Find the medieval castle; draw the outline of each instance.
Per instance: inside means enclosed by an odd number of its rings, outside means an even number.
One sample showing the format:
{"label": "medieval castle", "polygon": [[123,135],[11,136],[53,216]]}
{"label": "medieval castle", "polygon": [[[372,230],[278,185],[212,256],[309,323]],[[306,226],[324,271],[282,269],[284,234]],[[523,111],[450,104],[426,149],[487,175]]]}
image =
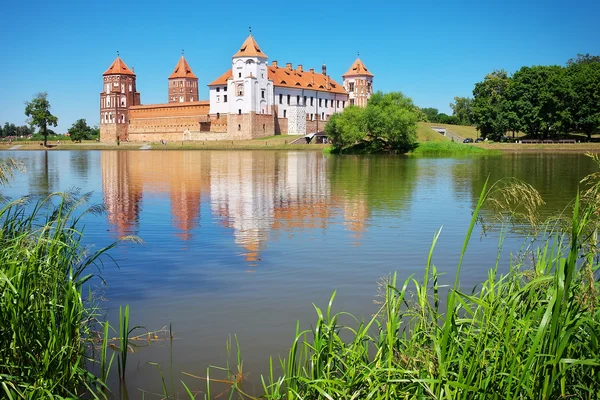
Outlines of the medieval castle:
{"label": "medieval castle", "polygon": [[372,92],[373,75],[358,57],[344,76],[342,86],[331,79],[324,64],[320,74],[311,68],[306,72],[301,64],[294,68],[290,62],[281,68],[275,60],[268,66],[268,58],[258,45],[253,36],[249,35],[240,48],[233,56],[231,69],[209,84],[209,100],[199,100],[198,80],[183,55],[168,79],[168,104],[141,105],[140,93],[136,89],[136,75],[118,56],[103,75],[104,86],[100,96],[100,141],[109,142],[126,140],[140,142],[150,141],[213,140],[249,139],[280,134],[299,135],[322,130],[329,117],[350,105],[365,106]]}

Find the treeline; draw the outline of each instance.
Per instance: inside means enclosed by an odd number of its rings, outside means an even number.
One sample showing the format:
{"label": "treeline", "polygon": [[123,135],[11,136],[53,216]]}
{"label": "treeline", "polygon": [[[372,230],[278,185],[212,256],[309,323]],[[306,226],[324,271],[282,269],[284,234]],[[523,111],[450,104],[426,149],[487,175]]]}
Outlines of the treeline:
{"label": "treeline", "polygon": [[450,106],[453,111],[453,115],[448,115],[444,113],[439,113],[439,110],[435,108],[421,108],[421,112],[425,115],[427,122],[431,122],[444,124],[463,125],[473,125],[472,108],[472,99],[468,97],[454,97],[454,103],[450,103]]}
{"label": "treeline", "polygon": [[482,82],[476,84],[473,92],[472,109],[472,120],[482,136],[496,139],[510,132],[522,132],[533,138],[554,138],[574,132],[585,133],[589,141],[592,134],[600,129],[600,56],[579,55],[574,59],[569,60],[565,66],[543,66],[523,67],[510,76],[503,70],[495,71],[487,75]]}
{"label": "treeline", "polygon": [[17,137],[22,137],[20,136],[26,137],[34,134],[33,129],[27,125],[17,126],[13,123],[5,122],[4,125],[0,125],[0,138]]}

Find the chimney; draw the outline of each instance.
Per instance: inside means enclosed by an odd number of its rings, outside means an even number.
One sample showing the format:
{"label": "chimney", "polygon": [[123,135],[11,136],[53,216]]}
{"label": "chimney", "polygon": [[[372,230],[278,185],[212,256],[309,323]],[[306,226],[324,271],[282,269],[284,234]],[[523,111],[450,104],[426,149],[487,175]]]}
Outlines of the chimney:
{"label": "chimney", "polygon": [[309,71],[310,73],[314,73],[314,68],[310,68]]}
{"label": "chimney", "polygon": [[329,76],[326,76],[326,89],[329,90],[331,89],[330,78]]}
{"label": "chimney", "polygon": [[326,76],[327,75],[326,70],[326,66],[324,63],[322,66],[322,74]]}
{"label": "chimney", "polygon": [[292,70],[292,63],[286,63],[286,69],[291,70]]}
{"label": "chimney", "polygon": [[276,68],[278,68],[278,62],[275,60],[272,61],[272,66]]}
{"label": "chimney", "polygon": [[300,63],[297,68],[297,71],[301,73],[302,71],[303,73],[303,67]]}
{"label": "chimney", "polygon": [[136,67],[132,66],[132,72],[135,73],[135,68]]}

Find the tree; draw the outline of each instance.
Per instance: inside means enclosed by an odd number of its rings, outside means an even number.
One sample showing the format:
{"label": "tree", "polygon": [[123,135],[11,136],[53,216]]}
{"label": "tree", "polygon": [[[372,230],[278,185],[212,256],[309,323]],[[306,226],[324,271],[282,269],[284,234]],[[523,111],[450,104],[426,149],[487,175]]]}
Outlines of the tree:
{"label": "tree", "polygon": [[473,99],[471,104],[472,112],[472,120],[476,127],[482,137],[488,137],[494,140],[497,140],[504,135],[508,128],[508,124],[504,117],[507,115],[507,91],[510,81],[507,73],[503,70],[497,70],[487,75],[482,82],[477,83],[473,91]]}
{"label": "tree", "polygon": [[47,147],[48,125],[56,127],[58,122],[58,118],[50,113],[50,104],[47,98],[47,92],[41,92],[36,95],[31,102],[26,102],[25,115],[29,117],[30,125],[39,127],[41,133],[44,137],[44,146]]}
{"label": "tree", "polygon": [[578,54],[576,58],[569,59],[567,62],[567,66],[570,66],[578,64],[600,63],[600,56],[592,56],[588,53],[584,54]]}
{"label": "tree", "polygon": [[450,103],[450,107],[451,107],[453,111],[453,116],[457,117],[458,124],[463,125],[470,125],[473,123],[472,110],[472,98],[466,97],[454,97],[454,103]]}
{"label": "tree", "polygon": [[92,128],[89,127],[85,119],[78,119],[72,126],[69,130],[70,137],[72,141],[76,141],[80,142],[83,140],[88,140],[92,134]]}
{"label": "tree", "polygon": [[586,134],[589,141],[593,132],[600,128],[600,56],[598,62],[575,63],[571,64],[567,69],[573,92],[572,113],[575,127]]}
{"label": "tree", "polygon": [[418,107],[415,106],[411,99],[400,92],[393,92],[384,94],[381,92],[377,92],[372,95],[367,104],[365,111],[365,125],[371,144],[372,151],[395,151],[406,152],[414,148],[416,144],[416,137],[417,123],[419,119]]}
{"label": "tree", "polygon": [[366,136],[366,132],[364,120],[364,109],[356,106],[350,106],[344,110],[344,112],[335,114],[331,116],[325,127],[325,131],[333,145],[341,151],[346,147],[354,145],[364,140]]}
{"label": "tree", "polygon": [[546,138],[552,134],[565,133],[573,120],[569,110],[572,94],[564,69],[559,66],[535,66],[533,67],[523,67],[513,75],[508,96],[511,103],[511,110],[519,115],[521,128],[528,134],[535,137],[541,134]]}
{"label": "tree", "polygon": [[428,123],[429,122],[438,122],[437,117],[438,119],[439,110],[435,108],[422,108],[421,111],[426,115]]}
{"label": "tree", "polygon": [[405,152],[415,147],[417,122],[423,114],[413,103],[411,99],[398,92],[394,92],[385,94],[378,92],[371,96],[365,109],[351,106],[347,108],[341,113],[332,115],[325,127],[325,131],[330,139],[336,151],[340,152],[344,150],[358,150],[370,152]]}

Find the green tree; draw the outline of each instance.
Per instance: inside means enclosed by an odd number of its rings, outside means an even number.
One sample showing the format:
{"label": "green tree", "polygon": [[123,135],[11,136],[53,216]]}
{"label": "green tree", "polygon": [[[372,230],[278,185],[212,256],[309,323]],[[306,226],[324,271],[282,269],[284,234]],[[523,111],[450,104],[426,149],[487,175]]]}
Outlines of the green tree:
{"label": "green tree", "polygon": [[372,151],[393,151],[406,152],[414,148],[416,144],[416,137],[417,123],[419,119],[419,111],[410,98],[399,92],[392,92],[384,94],[381,92],[377,92],[372,95],[367,104],[365,111],[365,125],[371,143]]}
{"label": "green tree", "polygon": [[523,67],[513,75],[508,94],[511,104],[511,110],[519,116],[521,128],[529,135],[537,137],[543,134],[543,138],[560,133],[566,133],[572,122],[572,118],[569,107],[572,99],[572,93],[569,82],[566,78],[565,70],[559,66],[535,66],[533,67]]}
{"label": "green tree", "polygon": [[366,138],[366,133],[364,117],[364,109],[356,106],[350,106],[344,110],[344,112],[335,114],[331,116],[325,127],[325,132],[328,136],[334,146],[340,151],[347,147],[355,145]]}
{"label": "green tree", "polygon": [[85,119],[78,119],[72,126],[69,130],[70,137],[72,141],[76,141],[80,142],[83,140],[88,140],[92,134],[92,128],[89,127]]}
{"label": "green tree", "polygon": [[482,82],[477,83],[473,91],[473,99],[471,104],[472,110],[472,121],[482,137],[488,137],[494,140],[497,140],[504,135],[508,128],[508,124],[505,118],[508,112],[507,105],[507,91],[510,81],[507,73],[503,70],[497,70],[487,75]]}
{"label": "green tree", "polygon": [[588,53],[584,54],[578,54],[576,58],[569,59],[567,62],[567,66],[571,66],[577,64],[579,64],[600,63],[600,56],[592,56]]}
{"label": "green tree", "polygon": [[585,133],[589,141],[593,132],[600,128],[600,60],[596,62],[576,63],[571,64],[567,70],[573,91],[573,98],[572,107],[573,121],[576,129]]}
{"label": "green tree", "polygon": [[458,124],[463,125],[470,125],[473,123],[472,108],[472,103],[473,99],[469,97],[454,97],[454,103],[450,103],[450,106],[453,111],[453,116],[457,117]]}
{"label": "green tree", "polygon": [[31,102],[26,102],[25,115],[29,117],[30,125],[39,127],[41,133],[44,137],[44,146],[47,146],[48,126],[52,126],[56,127],[58,122],[58,118],[50,113],[50,104],[47,98],[47,92],[41,92],[36,95]]}
{"label": "green tree", "polygon": [[405,152],[413,148],[416,143],[416,132],[418,119],[425,115],[413,103],[411,99],[398,92],[394,92],[385,94],[378,92],[371,96],[365,109],[354,107],[348,107],[342,113],[333,115],[326,125],[325,130],[335,149],[340,152],[346,149],[353,151],[382,152],[382,151]]}
{"label": "green tree", "polygon": [[437,117],[438,119],[439,110],[435,108],[422,108],[421,111],[426,115],[428,123],[429,122],[438,122]]}

